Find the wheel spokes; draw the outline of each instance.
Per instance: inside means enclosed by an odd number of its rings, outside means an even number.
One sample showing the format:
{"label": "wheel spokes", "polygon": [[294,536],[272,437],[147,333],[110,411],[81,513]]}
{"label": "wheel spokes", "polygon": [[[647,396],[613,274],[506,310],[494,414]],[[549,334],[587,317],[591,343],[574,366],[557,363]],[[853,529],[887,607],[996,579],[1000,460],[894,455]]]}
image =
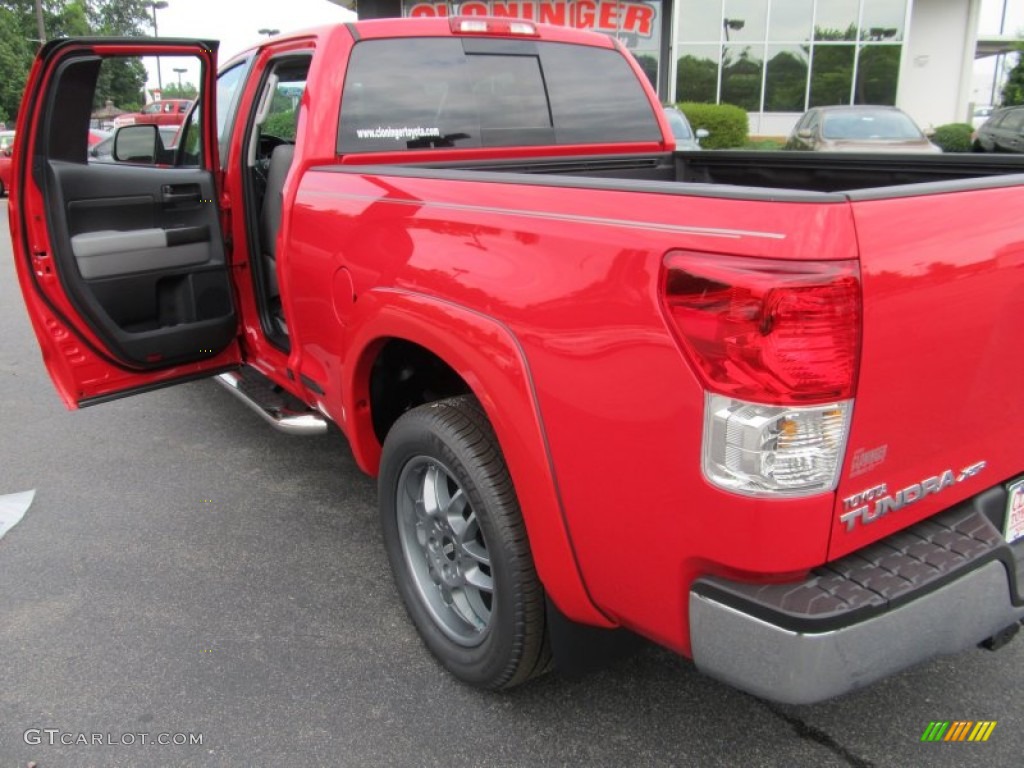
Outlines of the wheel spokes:
{"label": "wheel spokes", "polygon": [[421,456],[410,461],[401,480],[399,492],[400,517],[406,554],[420,589],[435,619],[449,635],[461,642],[472,642],[490,623],[495,588],[489,554],[476,514],[464,489],[443,464],[431,457]]}
{"label": "wheel spokes", "polygon": [[474,565],[464,572],[464,579],[469,586],[482,592],[493,593],[493,581],[492,576],[485,572],[478,566]]}
{"label": "wheel spokes", "polygon": [[440,516],[450,503],[450,498],[448,490],[448,474],[434,464],[430,464],[424,473],[420,495],[426,514],[432,517]]}

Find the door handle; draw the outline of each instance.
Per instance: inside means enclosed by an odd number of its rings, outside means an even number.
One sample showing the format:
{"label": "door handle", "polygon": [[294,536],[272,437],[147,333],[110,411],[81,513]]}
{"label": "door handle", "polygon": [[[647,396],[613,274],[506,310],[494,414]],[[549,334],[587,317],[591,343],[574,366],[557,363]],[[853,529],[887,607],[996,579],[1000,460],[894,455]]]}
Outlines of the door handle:
{"label": "door handle", "polygon": [[182,185],[163,185],[161,191],[161,199],[165,203],[200,202],[200,190],[198,184],[184,184]]}

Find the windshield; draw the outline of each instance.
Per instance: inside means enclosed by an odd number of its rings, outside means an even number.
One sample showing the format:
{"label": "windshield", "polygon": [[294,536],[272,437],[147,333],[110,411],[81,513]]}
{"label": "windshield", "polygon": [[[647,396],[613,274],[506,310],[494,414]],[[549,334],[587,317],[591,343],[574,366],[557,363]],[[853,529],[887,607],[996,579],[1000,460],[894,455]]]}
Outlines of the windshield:
{"label": "windshield", "polygon": [[885,110],[876,112],[870,111],[842,112],[824,115],[822,134],[825,139],[852,139],[856,140],[875,139],[894,139],[898,140],[919,139],[923,136],[920,131],[910,118],[901,112]]}

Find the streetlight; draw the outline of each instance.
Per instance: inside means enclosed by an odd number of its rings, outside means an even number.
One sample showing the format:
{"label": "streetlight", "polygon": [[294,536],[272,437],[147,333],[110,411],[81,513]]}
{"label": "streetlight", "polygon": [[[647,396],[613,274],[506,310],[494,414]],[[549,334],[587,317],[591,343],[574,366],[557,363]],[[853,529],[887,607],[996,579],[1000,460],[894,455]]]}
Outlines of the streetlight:
{"label": "streetlight", "polygon": [[730,41],[729,32],[730,29],[736,31],[742,30],[745,25],[745,21],[741,19],[735,19],[723,18],[723,27],[725,34],[726,43]]}
{"label": "streetlight", "polygon": [[258,34],[262,35],[266,35],[269,37],[276,35],[281,31],[279,29],[271,28],[262,28],[258,30]]}
{"label": "streetlight", "polygon": [[[147,4],[151,7],[154,32],[154,37],[158,37],[157,16],[156,11],[166,9],[170,4],[165,0],[159,0]],[[157,57],[157,64],[158,86],[162,93],[162,75],[160,61],[160,57]]]}
{"label": "streetlight", "polygon": [[35,0],[35,10],[38,34],[40,39],[39,41],[42,45],[46,42],[45,25],[42,4],[42,0]]}
{"label": "streetlight", "polygon": [[178,74],[179,97],[182,95],[182,85],[181,78],[182,74],[188,70],[185,68],[174,68],[173,71]]}

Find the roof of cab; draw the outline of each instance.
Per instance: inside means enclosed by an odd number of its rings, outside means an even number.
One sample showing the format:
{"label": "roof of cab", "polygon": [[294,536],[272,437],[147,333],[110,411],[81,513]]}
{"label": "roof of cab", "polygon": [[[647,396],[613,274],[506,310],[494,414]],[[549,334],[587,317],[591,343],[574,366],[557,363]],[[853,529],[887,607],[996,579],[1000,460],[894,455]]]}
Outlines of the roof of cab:
{"label": "roof of cab", "polygon": [[491,20],[506,22],[510,20],[492,17],[473,16],[469,17],[427,17],[378,19],[326,25],[298,30],[264,39],[231,57],[228,63],[244,58],[267,45],[287,40],[315,38],[321,40],[327,40],[342,31],[360,40],[405,37],[495,37],[506,39],[539,40],[611,48],[615,47],[612,38],[605,34],[548,24],[532,23],[537,30],[538,36],[454,33],[451,28],[451,18],[470,18],[474,20]]}

